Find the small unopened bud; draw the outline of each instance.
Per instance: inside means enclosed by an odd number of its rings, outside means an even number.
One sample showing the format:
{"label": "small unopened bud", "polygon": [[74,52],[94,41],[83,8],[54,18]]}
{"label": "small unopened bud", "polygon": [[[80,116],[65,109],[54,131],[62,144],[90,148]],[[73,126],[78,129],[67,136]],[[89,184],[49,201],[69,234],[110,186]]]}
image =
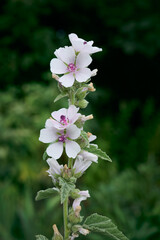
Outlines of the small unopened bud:
{"label": "small unopened bud", "polygon": [[53,78],[58,81],[59,80],[59,76],[55,74],[52,74],[52,78]]}
{"label": "small unopened bud", "polygon": [[81,206],[77,206],[74,212],[73,208],[71,209],[69,215],[68,216],[68,220],[71,222],[69,223],[75,224],[80,223],[82,221],[83,217],[80,216]]}
{"label": "small unopened bud", "polygon": [[83,114],[82,119],[84,121],[85,121],[93,119],[93,115],[91,114],[87,116],[84,116]]}
{"label": "small unopened bud", "polygon": [[63,240],[63,238],[59,231],[58,230],[58,229],[57,227],[55,223],[53,226],[54,234],[54,235],[52,239],[53,240]]}
{"label": "small unopened bud", "polygon": [[68,179],[70,179],[71,175],[71,169],[68,168],[67,164],[65,164],[63,168],[62,174],[63,178]]}
{"label": "small unopened bud", "polygon": [[92,137],[92,133],[88,132],[87,133],[87,134],[88,139],[91,135]]}
{"label": "small unopened bud", "polygon": [[81,108],[86,108],[88,104],[88,101],[84,99],[83,99],[79,101],[78,101],[76,105]]}
{"label": "small unopened bud", "polygon": [[78,189],[74,189],[73,192],[72,190],[70,194],[71,198],[75,199],[80,197],[79,192],[81,191]]}
{"label": "small unopened bud", "polygon": [[84,99],[88,90],[88,88],[86,87],[82,87],[78,89],[76,93],[76,95],[77,99],[81,100]]}
{"label": "small unopened bud", "polygon": [[97,75],[98,69],[94,69],[93,71],[92,69],[92,76],[91,74],[92,77]]}
{"label": "small unopened bud", "polygon": [[92,81],[89,85],[88,83],[88,90],[91,92],[97,91],[96,90],[94,87]]}

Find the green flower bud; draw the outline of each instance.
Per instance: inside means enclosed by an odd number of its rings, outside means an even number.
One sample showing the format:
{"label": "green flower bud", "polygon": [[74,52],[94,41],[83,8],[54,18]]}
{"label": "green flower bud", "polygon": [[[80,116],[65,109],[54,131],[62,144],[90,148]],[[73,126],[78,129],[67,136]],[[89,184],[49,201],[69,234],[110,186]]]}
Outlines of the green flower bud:
{"label": "green flower bud", "polygon": [[88,89],[87,87],[82,87],[78,89],[76,93],[76,95],[77,99],[81,100],[85,98],[87,93]]}
{"label": "green flower bud", "polygon": [[79,107],[82,108],[86,108],[89,102],[87,100],[83,99],[79,101],[75,104]]}
{"label": "green flower bud", "polygon": [[80,197],[79,192],[81,190],[77,189],[75,189],[70,193],[70,197],[74,199],[79,198]]}

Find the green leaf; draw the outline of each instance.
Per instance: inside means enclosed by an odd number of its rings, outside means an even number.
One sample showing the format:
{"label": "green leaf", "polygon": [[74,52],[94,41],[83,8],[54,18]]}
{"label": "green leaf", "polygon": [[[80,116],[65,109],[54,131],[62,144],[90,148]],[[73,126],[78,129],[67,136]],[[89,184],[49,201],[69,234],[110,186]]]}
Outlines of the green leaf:
{"label": "green leaf", "polygon": [[35,200],[37,201],[51,197],[52,197],[56,194],[58,193],[58,189],[57,191],[56,188],[49,188],[45,190],[40,190],[37,194]]}
{"label": "green leaf", "polygon": [[40,235],[36,235],[36,240],[48,240],[48,238],[44,237],[46,236]]}
{"label": "green leaf", "polygon": [[55,99],[54,102],[56,102],[61,99],[67,96],[69,94],[65,93],[63,93],[59,94]]}
{"label": "green leaf", "polygon": [[82,130],[81,133],[82,138],[86,140],[85,141],[89,143],[89,140],[86,132]]}
{"label": "green leaf", "polygon": [[61,187],[61,205],[69,195],[71,191],[73,191],[74,188],[75,190],[75,184],[67,181],[64,179],[60,177],[59,178],[59,183]]}
{"label": "green leaf", "polygon": [[120,231],[118,229],[116,225],[112,223],[112,222],[108,217],[99,215],[97,213],[93,213],[95,214],[90,215],[85,221],[83,225],[83,227],[91,231],[102,233],[102,234],[107,235],[108,238],[109,236],[109,240],[128,240],[128,238]]}
{"label": "green leaf", "polygon": [[104,160],[106,160],[112,162],[112,161],[108,155],[100,149],[98,149],[96,145],[90,144],[88,148],[87,146],[84,150],[85,150],[96,155],[100,158]]}

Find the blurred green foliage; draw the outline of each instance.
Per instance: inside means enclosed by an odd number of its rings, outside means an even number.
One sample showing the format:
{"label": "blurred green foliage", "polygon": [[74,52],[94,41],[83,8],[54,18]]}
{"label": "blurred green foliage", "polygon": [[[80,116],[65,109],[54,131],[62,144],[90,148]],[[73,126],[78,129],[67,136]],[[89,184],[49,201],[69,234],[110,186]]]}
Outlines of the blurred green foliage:
{"label": "blurred green foliage", "polygon": [[[39,132],[51,112],[68,104],[62,100],[53,105],[53,101],[58,93],[55,80],[52,80],[49,71],[49,64],[55,49],[61,46],[69,45],[67,34],[74,32],[86,40],[94,40],[96,46],[103,48],[103,52],[94,55],[94,60],[90,68],[99,68],[98,76],[93,79],[97,91],[87,97],[90,103],[86,110],[82,110],[84,114],[94,114],[95,119],[86,123],[86,130],[98,135],[96,143],[114,159],[112,164],[99,160],[99,164],[93,164],[78,182],[80,189],[89,189],[92,198],[82,204],[85,217],[94,211],[110,217],[131,240],[160,240],[160,207],[159,203],[160,195],[159,189],[160,185],[160,146],[160,115],[159,111],[160,101],[159,95],[160,83],[159,79],[160,71],[159,65],[160,47],[160,2],[156,0],[137,0],[133,1],[103,0],[94,1],[88,0],[75,1],[57,0],[6,0],[0,2],[0,30],[1,34],[0,43],[0,79],[1,83],[0,98],[0,165],[0,240],[33,240],[35,234],[43,234],[52,237],[52,224],[56,223],[62,232],[62,210],[57,198],[38,202],[34,200],[37,191],[53,186],[47,174],[47,164],[41,159],[46,146],[38,141]],[[100,240],[105,238],[98,235],[89,235],[87,239]]]}

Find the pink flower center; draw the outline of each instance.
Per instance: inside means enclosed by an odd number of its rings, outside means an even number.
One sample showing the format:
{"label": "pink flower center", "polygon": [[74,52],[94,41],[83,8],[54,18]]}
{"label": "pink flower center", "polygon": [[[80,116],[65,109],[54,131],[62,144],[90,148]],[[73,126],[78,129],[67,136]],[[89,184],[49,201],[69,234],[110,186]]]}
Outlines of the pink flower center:
{"label": "pink flower center", "polygon": [[66,139],[66,137],[63,133],[58,139],[59,142],[63,142],[64,143]]}
{"label": "pink flower center", "polygon": [[76,68],[75,64],[71,63],[67,65],[69,66],[67,68],[69,72],[75,72],[75,71],[77,67]]}
{"label": "pink flower center", "polygon": [[61,115],[60,118],[60,123],[64,125],[67,125],[68,123],[66,117],[67,116]]}
{"label": "pink flower center", "polygon": [[84,45],[87,44],[87,41],[84,41],[83,43]]}

